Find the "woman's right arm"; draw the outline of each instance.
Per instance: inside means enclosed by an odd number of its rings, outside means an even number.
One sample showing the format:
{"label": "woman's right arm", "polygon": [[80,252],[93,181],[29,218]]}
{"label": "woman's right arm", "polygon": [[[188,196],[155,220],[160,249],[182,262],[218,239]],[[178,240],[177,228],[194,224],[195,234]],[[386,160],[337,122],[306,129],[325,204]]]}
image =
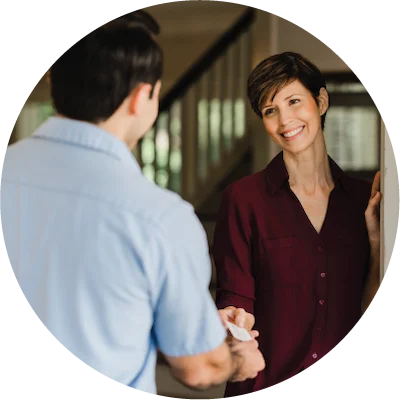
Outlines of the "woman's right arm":
{"label": "woman's right arm", "polygon": [[216,267],[217,277],[217,305],[222,319],[231,321],[250,330],[254,324],[255,283],[252,268],[251,234],[250,219],[250,208],[246,203],[240,202],[240,194],[236,192],[236,187],[234,183],[226,189],[223,194],[214,235],[214,240],[212,251]]}

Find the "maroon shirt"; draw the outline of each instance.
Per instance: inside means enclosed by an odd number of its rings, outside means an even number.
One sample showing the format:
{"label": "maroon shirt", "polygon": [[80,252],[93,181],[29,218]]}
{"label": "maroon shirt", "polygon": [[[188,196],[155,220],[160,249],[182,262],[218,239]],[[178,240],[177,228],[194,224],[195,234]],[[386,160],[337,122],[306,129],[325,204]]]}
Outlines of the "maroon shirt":
{"label": "maroon shirt", "polygon": [[293,376],[316,362],[339,343],[349,332],[360,318],[363,287],[369,265],[369,243],[364,214],[370,195],[371,186],[366,182],[347,176],[330,158],[330,164],[335,187],[330,196],[325,220],[319,235],[310,222],[299,201],[289,187],[288,175],[281,152],[263,171],[242,179],[229,186],[224,192],[215,233],[213,251],[217,269],[217,305],[219,309],[229,306],[241,307],[255,315],[255,329],[260,330],[259,345],[267,364],[267,368],[254,379],[239,383],[228,383],[226,397],[235,396],[266,388]]}

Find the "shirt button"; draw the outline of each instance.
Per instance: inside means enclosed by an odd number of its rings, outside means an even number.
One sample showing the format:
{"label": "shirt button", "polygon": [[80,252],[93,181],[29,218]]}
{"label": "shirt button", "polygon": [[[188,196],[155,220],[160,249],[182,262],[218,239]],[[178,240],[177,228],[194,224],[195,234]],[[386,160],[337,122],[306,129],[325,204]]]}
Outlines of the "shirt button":
{"label": "shirt button", "polygon": [[323,251],[323,247],[322,246],[318,246],[317,250],[318,250],[319,253],[322,253]]}
{"label": "shirt button", "polygon": [[319,300],[319,303],[321,306],[324,305],[324,300]]}
{"label": "shirt button", "polygon": [[312,358],[315,359],[318,357],[317,353],[313,353],[315,354],[312,354]]}
{"label": "shirt button", "polygon": [[323,272],[319,275],[323,278],[327,277],[326,276],[326,274],[327,273]]}
{"label": "shirt button", "polygon": [[318,332],[322,332],[323,329],[321,328],[316,328],[317,333]]}

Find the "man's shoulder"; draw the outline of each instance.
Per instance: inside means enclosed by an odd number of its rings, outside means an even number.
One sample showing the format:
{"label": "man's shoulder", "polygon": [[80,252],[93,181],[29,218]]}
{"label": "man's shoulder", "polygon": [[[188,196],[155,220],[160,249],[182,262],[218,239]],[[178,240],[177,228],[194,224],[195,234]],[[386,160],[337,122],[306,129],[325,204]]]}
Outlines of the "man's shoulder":
{"label": "man's shoulder", "polygon": [[157,230],[158,233],[166,238],[172,238],[173,233],[178,230],[180,232],[198,231],[201,227],[195,213],[194,207],[177,193],[165,188],[159,186],[145,177],[140,172],[133,175],[121,169],[118,179],[112,180],[108,180],[107,184],[101,192],[101,200],[110,203],[115,209],[125,212],[136,221],[140,220],[149,229]]}
{"label": "man's shoulder", "polygon": [[133,212],[138,215],[147,216],[149,220],[156,222],[163,219],[167,219],[168,216],[172,217],[175,213],[186,212],[192,208],[190,204],[183,200],[179,194],[164,188],[160,187],[140,174],[132,183],[129,190],[123,192],[123,199],[127,207]]}

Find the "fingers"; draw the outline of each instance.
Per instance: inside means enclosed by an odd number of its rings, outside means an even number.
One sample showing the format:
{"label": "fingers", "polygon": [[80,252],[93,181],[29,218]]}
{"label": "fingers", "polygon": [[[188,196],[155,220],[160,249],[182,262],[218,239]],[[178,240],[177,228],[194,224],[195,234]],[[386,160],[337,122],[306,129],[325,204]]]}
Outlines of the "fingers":
{"label": "fingers", "polygon": [[372,184],[371,195],[371,199],[375,197],[376,193],[380,190],[380,171],[378,171],[375,176]]}
{"label": "fingers", "polygon": [[255,319],[253,315],[247,312],[242,308],[237,308],[230,306],[223,309],[218,310],[221,319],[225,327],[227,327],[227,322],[233,323],[239,327],[247,329],[249,331],[252,329],[255,323]]}
{"label": "fingers", "polygon": [[234,322],[237,326],[250,330],[254,327],[255,319],[253,315],[247,312],[242,308],[237,308],[235,314],[235,318]]}
{"label": "fingers", "polygon": [[371,198],[370,202],[372,207],[375,208],[379,205],[381,198],[381,192],[377,191],[374,197],[372,198]]}
{"label": "fingers", "polygon": [[246,323],[246,311],[242,308],[237,308],[235,314],[235,320],[234,318],[235,324],[239,327],[244,328]]}
{"label": "fingers", "polygon": [[[255,342],[257,343],[253,344],[257,349],[259,345],[258,342],[254,339],[257,338],[259,335],[259,331],[254,330],[250,332],[249,332],[252,337],[253,340],[245,342],[242,342],[236,339],[232,336],[231,337],[230,333],[227,339],[227,344],[232,348],[230,349],[235,349],[235,351],[243,350],[247,345],[245,344],[251,342]],[[242,346],[240,346],[238,345],[242,343],[246,343]]]}
{"label": "fingers", "polygon": [[226,329],[227,327],[227,322],[229,318],[228,317],[224,310],[218,310],[219,315],[221,320],[225,327]]}
{"label": "fingers", "polygon": [[254,339],[259,336],[259,331],[255,330],[254,330],[250,332],[250,334],[252,337]]}
{"label": "fingers", "polygon": [[368,217],[374,216],[377,212],[377,209],[380,203],[382,197],[380,192],[378,191],[373,195],[375,196],[370,198],[367,209],[366,210],[365,215]]}
{"label": "fingers", "polygon": [[255,339],[244,342],[238,341],[236,340],[232,341],[231,346],[231,351],[239,353],[243,352],[252,351],[258,349],[259,345],[259,344]]}
{"label": "fingers", "polygon": [[225,327],[227,327],[227,322],[234,322],[235,318],[235,312],[236,308],[232,306],[230,306],[223,309],[218,310],[219,315]]}

